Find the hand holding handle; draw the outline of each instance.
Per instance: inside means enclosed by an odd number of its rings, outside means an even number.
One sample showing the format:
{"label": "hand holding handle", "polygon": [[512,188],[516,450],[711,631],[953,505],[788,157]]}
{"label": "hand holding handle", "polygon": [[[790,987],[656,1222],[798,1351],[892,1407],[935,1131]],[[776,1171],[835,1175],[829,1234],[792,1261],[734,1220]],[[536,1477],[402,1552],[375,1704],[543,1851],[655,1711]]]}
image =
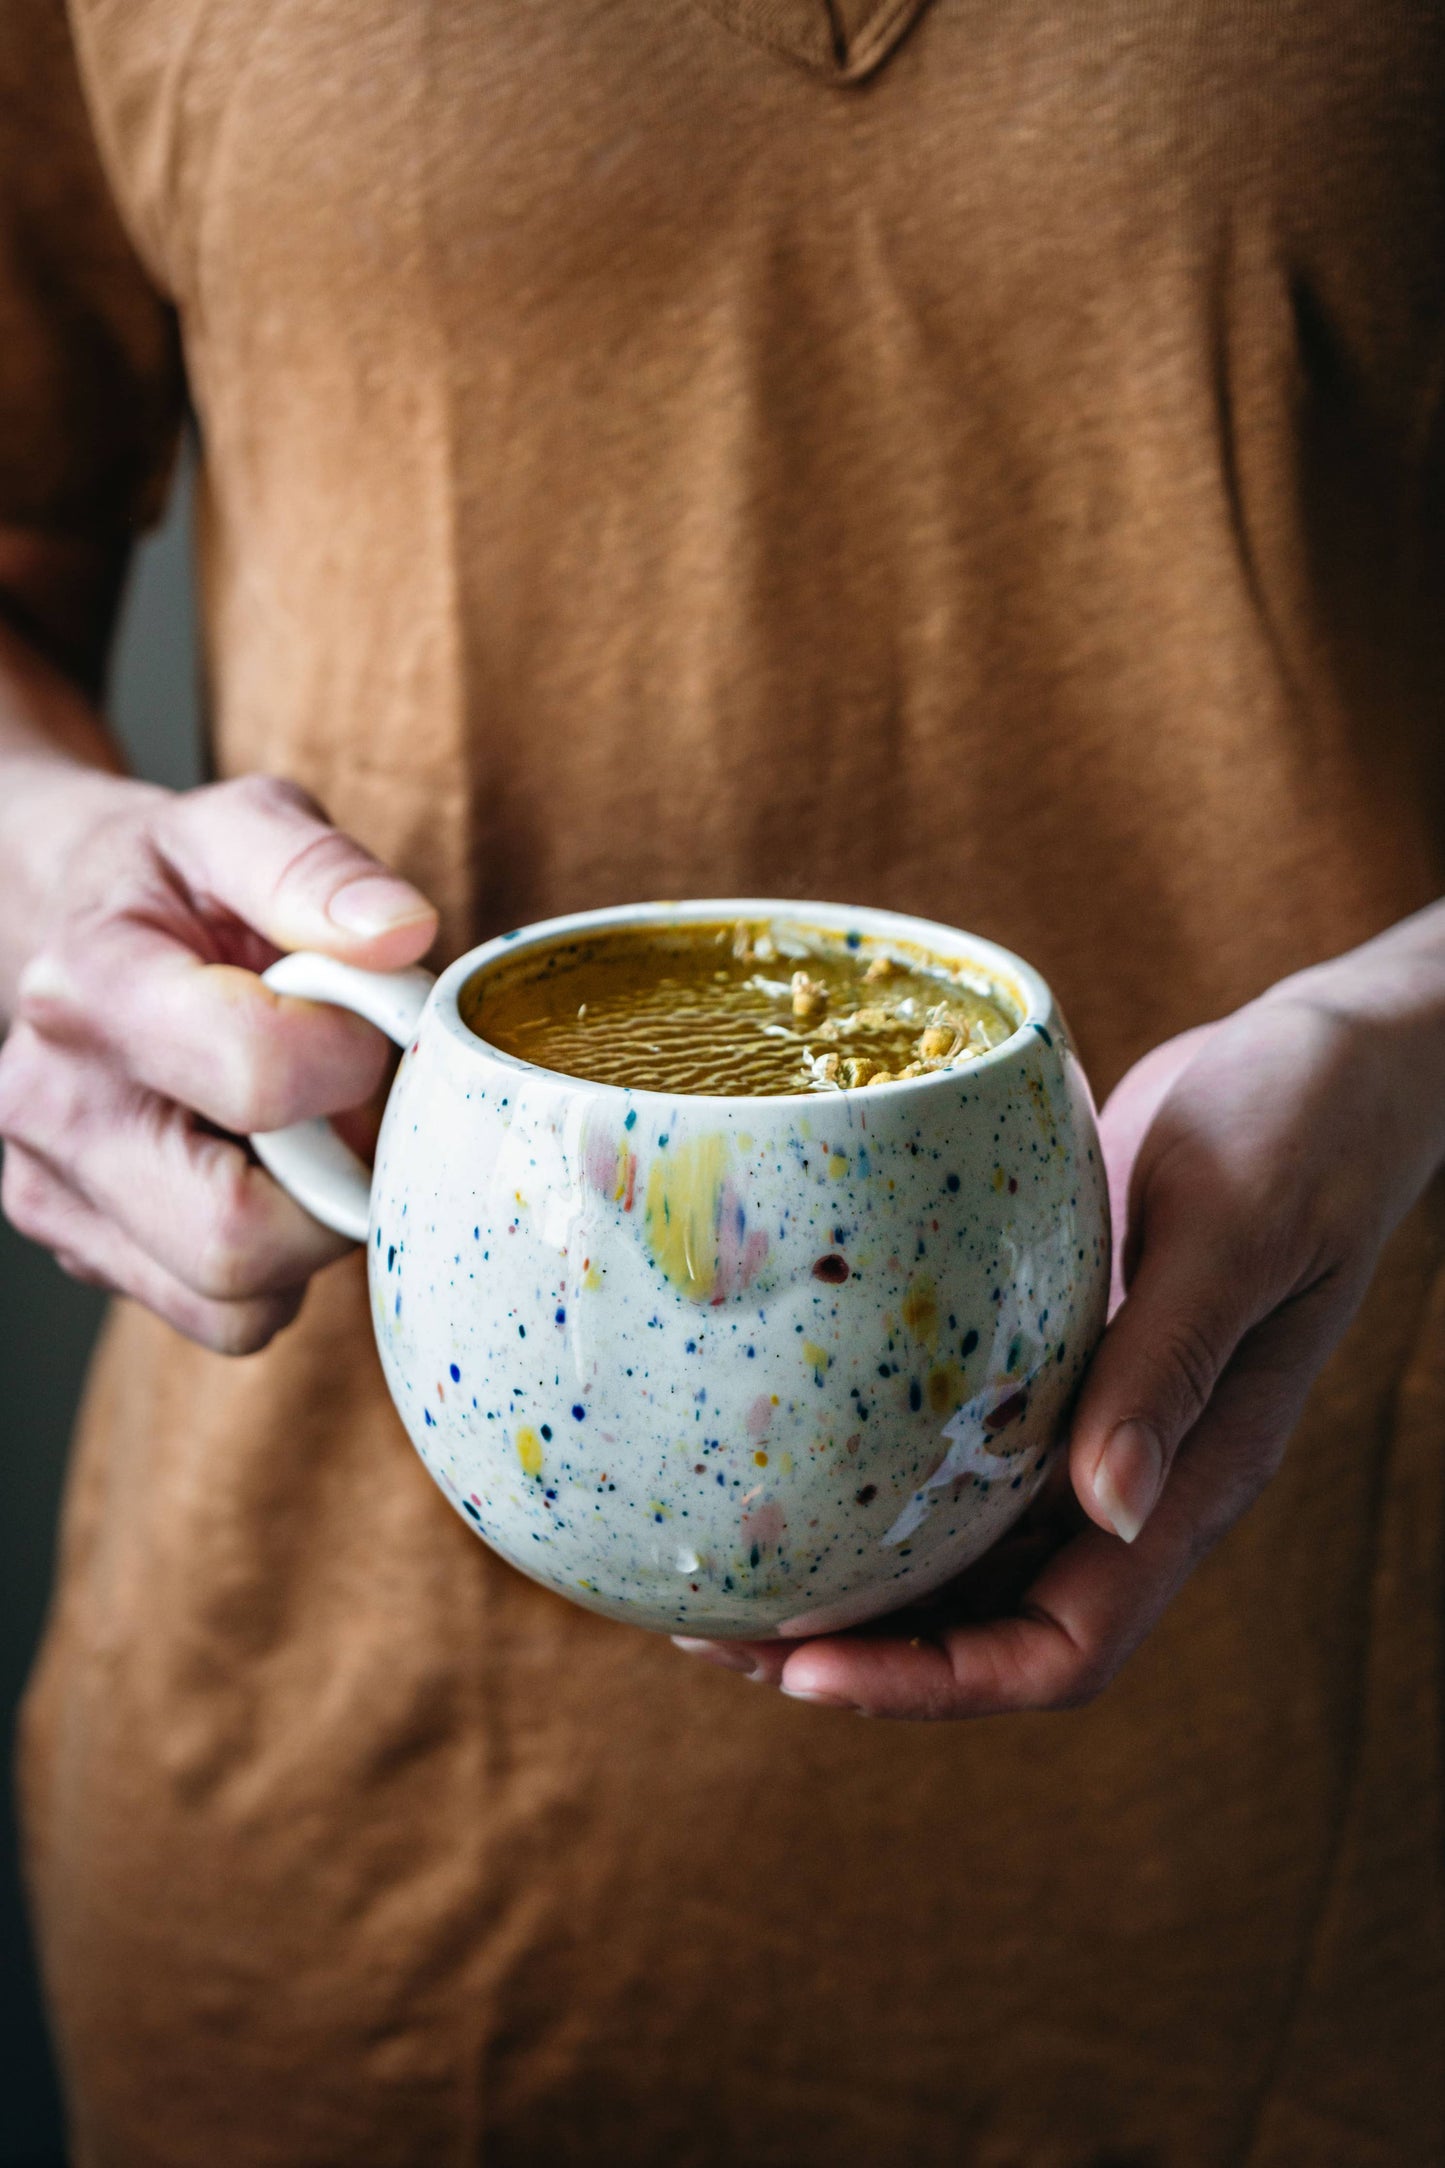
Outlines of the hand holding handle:
{"label": "hand holding handle", "polygon": [[[371,1172],[338,1135],[328,1120],[314,1119],[250,1137],[252,1145],[266,1170],[319,1222],[357,1241],[366,1242],[369,1220]],[[414,1035],[435,979],[419,966],[392,972],[368,971],[308,950],[285,955],[263,973],[263,983],[278,993],[323,1002],[356,1012],[404,1048]]]}

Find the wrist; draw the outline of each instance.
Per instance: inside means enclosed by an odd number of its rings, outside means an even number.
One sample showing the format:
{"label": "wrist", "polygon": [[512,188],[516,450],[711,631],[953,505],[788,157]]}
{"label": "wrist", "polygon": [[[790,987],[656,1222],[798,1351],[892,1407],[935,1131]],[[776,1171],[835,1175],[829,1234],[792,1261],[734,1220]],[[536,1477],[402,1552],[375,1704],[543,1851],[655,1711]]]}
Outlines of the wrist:
{"label": "wrist", "polygon": [[1424,1063],[1445,1089],[1445,905],[1437,905],[1406,919],[1371,941],[1299,975],[1295,983],[1347,1008],[1360,1022],[1382,1031]]}
{"label": "wrist", "polygon": [[1433,1166],[1445,1158],[1445,904],[1429,907],[1358,948],[1291,976],[1268,991],[1263,1000],[1301,1000],[1339,1020],[1355,1037],[1362,1052],[1371,1050],[1382,1058],[1399,1090],[1399,1102],[1412,1107],[1422,1149]]}

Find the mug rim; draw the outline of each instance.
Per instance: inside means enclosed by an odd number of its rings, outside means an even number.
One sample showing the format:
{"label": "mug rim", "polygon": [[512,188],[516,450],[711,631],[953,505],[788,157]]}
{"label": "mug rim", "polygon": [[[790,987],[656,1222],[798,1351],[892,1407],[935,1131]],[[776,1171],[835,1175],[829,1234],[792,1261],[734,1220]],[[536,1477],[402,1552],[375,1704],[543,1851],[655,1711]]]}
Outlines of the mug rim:
{"label": "mug rim", "polygon": [[459,1005],[460,988],[493,963],[579,935],[718,920],[793,920],[847,938],[848,933],[907,943],[963,968],[975,967],[996,981],[1021,1014],[1011,1034],[959,1068],[839,1089],[848,1102],[885,1097],[895,1103],[904,1092],[939,1087],[1017,1056],[1033,1032],[1053,1029],[1057,1009],[1049,986],[1035,967],[1001,944],[946,923],[883,908],[794,899],[711,897],[621,904],[556,915],[495,935],[457,957],[438,975],[427,1005],[453,1044],[524,1078],[577,1090],[613,1094],[631,1100],[676,1103],[679,1098],[720,1106],[780,1107],[803,1102],[814,1105],[828,1095],[807,1088],[785,1093],[698,1093],[618,1084],[549,1068],[495,1046],[462,1020]]}

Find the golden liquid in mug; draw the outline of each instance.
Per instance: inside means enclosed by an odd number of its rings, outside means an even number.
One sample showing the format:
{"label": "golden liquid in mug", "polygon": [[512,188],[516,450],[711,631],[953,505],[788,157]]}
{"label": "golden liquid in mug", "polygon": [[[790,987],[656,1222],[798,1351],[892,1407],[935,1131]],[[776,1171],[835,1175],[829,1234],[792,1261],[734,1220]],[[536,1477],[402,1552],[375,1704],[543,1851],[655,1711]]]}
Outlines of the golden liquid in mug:
{"label": "golden liquid in mug", "polygon": [[965,1065],[1013,1033],[1018,1020],[998,990],[979,974],[883,942],[799,937],[762,924],[703,923],[625,929],[570,939],[484,969],[463,990],[459,1007],[467,1027],[494,1047],[547,1069],[582,1079],[639,1089],[724,1096],[765,1096],[859,1088]]}

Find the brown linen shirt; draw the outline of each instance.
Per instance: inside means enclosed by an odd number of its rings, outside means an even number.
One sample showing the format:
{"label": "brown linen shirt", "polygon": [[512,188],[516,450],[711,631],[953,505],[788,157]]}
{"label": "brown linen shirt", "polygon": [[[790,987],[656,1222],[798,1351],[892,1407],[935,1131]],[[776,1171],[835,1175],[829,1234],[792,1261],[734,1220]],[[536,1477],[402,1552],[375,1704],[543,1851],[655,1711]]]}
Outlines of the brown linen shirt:
{"label": "brown linen shirt", "polygon": [[[1445,12],[1432,0],[1088,0],[512,0],[71,0],[6,0],[0,19],[0,518],[91,529],[139,522],[156,508],[184,376],[199,420],[207,671],[218,770],[287,773],[441,902],[444,955],[510,921],[648,894],[815,893],[923,911],[995,935],[1036,960],[1059,990],[1101,1092],[1150,1044],[1383,927],[1441,890],[1442,389],[1445,357]],[[59,1593],[27,1713],[23,1777],[32,1888],[83,2168],[605,2162],[947,2168],[1435,2168],[1444,2154],[1441,1662],[1445,1281],[1439,1213],[1427,1205],[1401,1231],[1275,1482],[1099,1704],[1067,1716],[907,1728],[797,1707],[555,1600],[482,1549],[429,1484],[385,1400],[357,1257],[321,1277],[298,1324],[261,1356],[227,1363],[120,1304],[97,1357],[71,1483]]]}

